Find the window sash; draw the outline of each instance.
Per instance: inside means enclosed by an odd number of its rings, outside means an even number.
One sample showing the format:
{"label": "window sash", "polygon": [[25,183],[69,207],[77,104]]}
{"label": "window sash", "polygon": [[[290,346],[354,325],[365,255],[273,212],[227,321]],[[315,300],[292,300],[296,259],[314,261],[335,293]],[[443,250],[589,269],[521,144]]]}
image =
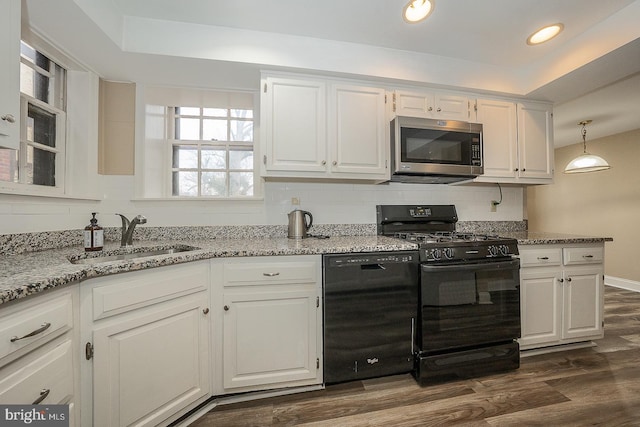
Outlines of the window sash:
{"label": "window sash", "polygon": [[[234,108],[187,107],[185,108],[198,108],[199,115],[186,109],[183,114],[179,109],[184,107],[166,107],[167,123],[169,169],[168,180],[169,178],[168,189],[171,197],[206,198],[251,198],[256,196],[258,174],[256,169],[254,136],[252,131],[252,141],[231,141],[231,122],[238,121],[244,121],[255,124],[254,111],[251,109],[251,117],[239,117],[231,112],[239,110]],[[225,140],[207,140],[201,139],[205,133],[204,124],[208,119],[218,119],[227,121],[226,130],[227,134]],[[225,181],[223,194],[213,195],[208,195],[203,187],[203,173],[224,174]],[[178,121],[183,118],[198,120],[198,139],[176,139]],[[175,160],[174,155],[176,147],[193,147],[196,152],[196,167],[181,167],[174,164]],[[236,174],[251,174],[250,186],[252,194],[244,196],[231,194],[233,185],[232,178]],[[224,167],[203,167],[202,156],[203,150],[213,148],[224,151]],[[230,156],[232,151],[251,151],[253,159],[251,168],[230,168]],[[192,187],[198,189],[191,195],[179,195],[180,190],[174,187],[179,184],[179,173],[193,173],[198,182]],[[226,114],[211,114],[215,111],[220,112],[224,110]]]}
{"label": "window sash", "polygon": [[[62,191],[64,187],[65,155],[66,116],[65,112],[37,99],[25,94],[21,94],[21,124],[18,172],[18,184],[31,186],[34,185],[57,193]],[[55,143],[54,147],[27,140],[27,119],[29,103],[55,116],[56,125]],[[53,153],[55,156],[54,177],[55,186],[32,184],[28,182],[27,168],[29,160],[28,157],[28,147]]]}

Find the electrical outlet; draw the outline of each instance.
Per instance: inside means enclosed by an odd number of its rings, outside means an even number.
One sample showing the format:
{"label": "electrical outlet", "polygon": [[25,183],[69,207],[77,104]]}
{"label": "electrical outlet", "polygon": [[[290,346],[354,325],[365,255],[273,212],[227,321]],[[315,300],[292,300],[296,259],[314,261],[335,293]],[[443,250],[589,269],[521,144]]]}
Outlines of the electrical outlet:
{"label": "electrical outlet", "polygon": [[297,206],[300,205],[300,201],[298,197],[292,197],[291,200],[291,205]]}
{"label": "electrical outlet", "polygon": [[496,201],[494,200],[492,201],[491,202],[491,212],[497,212],[497,205],[500,204]]}

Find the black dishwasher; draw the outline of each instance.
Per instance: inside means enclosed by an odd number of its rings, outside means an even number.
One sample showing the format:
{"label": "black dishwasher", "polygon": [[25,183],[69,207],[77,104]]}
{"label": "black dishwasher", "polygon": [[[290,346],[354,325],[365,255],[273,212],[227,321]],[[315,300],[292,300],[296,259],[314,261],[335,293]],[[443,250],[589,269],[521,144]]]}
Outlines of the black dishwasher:
{"label": "black dishwasher", "polygon": [[324,290],[324,380],[326,384],[411,372],[413,368],[414,338],[418,306],[419,268],[419,256],[417,251],[359,253],[323,256]]}

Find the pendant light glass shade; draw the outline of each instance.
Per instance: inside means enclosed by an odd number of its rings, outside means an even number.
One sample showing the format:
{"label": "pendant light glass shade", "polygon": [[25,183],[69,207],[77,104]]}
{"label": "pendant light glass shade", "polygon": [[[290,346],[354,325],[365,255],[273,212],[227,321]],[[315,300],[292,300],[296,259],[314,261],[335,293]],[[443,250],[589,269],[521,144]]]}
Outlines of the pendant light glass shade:
{"label": "pendant light glass shade", "polygon": [[578,124],[582,126],[583,148],[583,153],[571,161],[569,163],[565,168],[564,173],[580,173],[600,171],[610,169],[610,165],[602,157],[588,153],[586,149],[586,125],[592,122],[590,120],[580,121]]}

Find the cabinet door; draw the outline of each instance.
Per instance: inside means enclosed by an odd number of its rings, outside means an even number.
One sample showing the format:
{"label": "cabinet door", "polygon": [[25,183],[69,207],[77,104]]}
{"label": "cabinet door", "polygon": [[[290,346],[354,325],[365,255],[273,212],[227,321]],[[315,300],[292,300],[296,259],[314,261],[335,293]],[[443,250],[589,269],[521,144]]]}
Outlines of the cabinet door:
{"label": "cabinet door", "polygon": [[400,91],[394,91],[394,103],[393,110],[397,116],[416,117],[429,118],[433,109],[433,96],[429,94]]}
{"label": "cabinet door", "polygon": [[446,93],[425,93],[401,91],[394,92],[395,114],[399,116],[430,118],[469,121],[469,99],[463,96]]}
{"label": "cabinet door", "polygon": [[384,179],[387,175],[386,163],[388,150],[387,135],[388,124],[385,118],[385,91],[379,88],[355,86],[351,85],[332,85],[330,95],[330,102],[328,126],[329,132],[329,142],[331,149],[331,172],[364,175],[370,175]]}
{"label": "cabinet door", "polygon": [[39,349],[28,356],[0,370],[0,404],[18,404],[29,405],[37,402],[44,405],[49,404],[68,404],[72,400],[74,393],[74,374],[72,362],[73,358],[73,346],[70,339],[65,339],[53,348]]}
{"label": "cabinet door", "polygon": [[563,338],[591,338],[603,336],[603,287],[602,268],[596,267],[577,268],[567,268],[564,273],[563,291],[564,297],[564,317]]}
{"label": "cabinet door", "polygon": [[561,269],[548,268],[531,271],[526,269],[521,269],[521,337],[519,341],[522,348],[535,347],[541,344],[556,343],[561,339],[561,331],[562,289],[560,283],[562,275]]}
{"label": "cabinet door", "polygon": [[432,113],[432,118],[439,118],[451,120],[469,121],[469,99],[466,97],[452,94],[442,93],[436,93],[434,96],[434,109]]}
{"label": "cabinet door", "polygon": [[541,178],[552,179],[554,159],[553,152],[552,120],[551,109],[545,105],[519,103],[517,106],[518,120],[519,176],[525,178]]}
{"label": "cabinet door", "polygon": [[13,0],[0,0],[0,9],[2,13],[0,17],[0,57],[2,61],[0,65],[0,111],[0,148],[19,149],[20,92],[20,30],[21,2]]}
{"label": "cabinet door", "polygon": [[[483,153],[484,175],[478,178],[478,182],[490,178],[508,178],[506,182],[514,182],[518,172],[517,129],[516,107],[515,103],[496,100],[488,100],[478,99],[477,104],[477,121],[483,125]],[[491,182],[504,181],[500,179],[490,179]]]}
{"label": "cabinet door", "polygon": [[227,292],[224,297],[223,334],[223,345],[224,387],[227,391],[243,387],[245,391],[252,389],[264,389],[266,385],[283,385],[283,383],[308,384],[321,383],[322,379],[318,357],[317,336],[319,309],[316,302],[317,295],[314,286],[307,289],[272,291],[233,293]]}
{"label": "cabinet door", "polygon": [[261,99],[262,123],[262,136],[264,143],[263,162],[267,172],[272,171],[295,171],[308,173],[310,177],[327,171],[326,104],[326,88],[323,82],[311,80],[268,77],[263,80],[263,91]]}
{"label": "cabinet door", "polygon": [[94,330],[93,399],[94,403],[93,424],[99,426],[157,425],[189,405],[205,399],[210,391],[208,346],[209,316],[205,314],[208,295],[204,292],[129,313],[112,319]]}

